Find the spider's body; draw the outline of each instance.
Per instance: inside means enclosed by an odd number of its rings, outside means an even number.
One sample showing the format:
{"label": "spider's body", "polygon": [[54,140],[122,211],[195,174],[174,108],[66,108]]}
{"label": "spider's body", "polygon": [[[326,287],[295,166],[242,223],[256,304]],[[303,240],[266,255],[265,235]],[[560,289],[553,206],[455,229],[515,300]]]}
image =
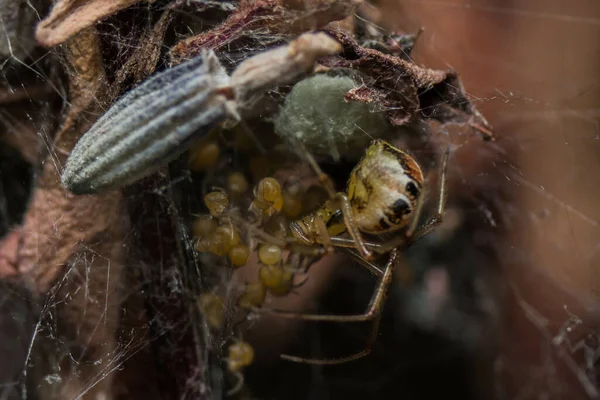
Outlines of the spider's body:
{"label": "spider's body", "polygon": [[[441,164],[439,194],[436,213],[421,225],[417,226],[424,199],[424,178],[421,168],[411,156],[382,140],[375,140],[370,144],[363,157],[351,173],[348,183],[347,193],[336,193],[329,187],[331,197],[319,210],[289,224],[295,240],[305,245],[319,245],[355,248],[358,252],[358,262],[380,278],[366,311],[362,314],[344,315],[301,314],[295,312],[262,308],[255,311],[286,318],[312,321],[353,322],[375,321],[366,347],[357,353],[334,359],[313,359],[287,355],[281,357],[290,361],[317,364],[337,364],[355,360],[369,354],[378,332],[379,318],[388,289],[392,281],[392,274],[400,252],[404,248],[430,232],[442,221],[445,206],[446,172],[449,150],[445,152]],[[406,227],[403,233],[383,243],[366,242],[362,237],[361,232],[379,235],[399,230]],[[323,184],[331,183],[309,152],[303,152]],[[374,253],[390,255],[383,269],[371,263]],[[352,239],[335,237],[346,230]]]}
{"label": "spider's body", "polygon": [[[412,157],[382,140],[375,140],[371,144],[360,161],[352,171],[348,183],[347,193],[338,193],[335,198],[349,204],[352,213],[346,216],[359,231],[372,234],[381,234],[395,231],[407,225],[415,213],[423,191],[423,174],[420,167]],[[330,199],[323,207],[299,220],[292,222],[290,228],[295,237],[304,244],[323,242],[323,228],[319,225],[321,219],[327,229],[327,234],[334,236],[346,230],[345,223],[335,223],[334,217],[338,214],[341,207]]]}
{"label": "spider's body", "polygon": [[359,229],[364,232],[374,234],[380,234],[395,231],[407,225],[413,215],[422,192],[423,182],[423,175],[420,167],[412,157],[384,141],[376,140],[370,145],[363,158],[351,173],[348,185],[348,198],[350,202],[354,219]]}

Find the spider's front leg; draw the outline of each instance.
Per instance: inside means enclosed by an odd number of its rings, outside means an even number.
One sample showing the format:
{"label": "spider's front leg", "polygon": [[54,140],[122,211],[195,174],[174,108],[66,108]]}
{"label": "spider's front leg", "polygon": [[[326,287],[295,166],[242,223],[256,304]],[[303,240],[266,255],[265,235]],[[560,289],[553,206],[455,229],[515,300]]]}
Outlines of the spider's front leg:
{"label": "spider's front leg", "polygon": [[[427,220],[420,228],[409,230],[410,234],[406,233],[410,243],[413,243],[429,233],[443,222],[443,217],[446,205],[447,193],[447,168],[450,151],[449,146],[444,153],[439,174],[440,178],[440,182],[439,193],[437,202],[436,213]],[[417,222],[418,220],[418,215],[415,215]]]}
{"label": "spider's front leg", "polygon": [[338,204],[340,209],[342,212],[345,226],[353,241],[356,248],[362,257],[366,260],[372,260],[375,258],[375,254],[367,248],[367,246],[360,232],[360,230],[355,220],[349,198],[345,193],[336,193],[335,199]]}
{"label": "spider's front leg", "polygon": [[[313,359],[287,355],[280,355],[283,359],[294,362],[325,365],[338,364],[354,361],[367,355],[371,352],[372,347],[376,340],[379,329],[380,317],[389,287],[392,281],[393,273],[398,257],[398,251],[393,249],[385,266],[365,312],[361,314],[347,315],[307,314],[289,311],[263,308],[256,308],[252,311],[259,313],[287,319],[291,319],[309,321],[322,321],[344,323],[373,321],[373,326],[366,345],[361,351],[343,357],[330,359]],[[378,267],[371,265],[366,268],[377,271]],[[361,263],[370,263],[362,258]]]}

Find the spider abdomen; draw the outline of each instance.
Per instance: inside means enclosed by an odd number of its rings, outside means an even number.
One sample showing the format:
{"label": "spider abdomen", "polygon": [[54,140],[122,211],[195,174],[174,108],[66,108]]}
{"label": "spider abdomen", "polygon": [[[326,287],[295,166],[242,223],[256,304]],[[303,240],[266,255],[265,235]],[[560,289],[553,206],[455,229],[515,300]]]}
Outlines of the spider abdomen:
{"label": "spider abdomen", "polygon": [[359,229],[363,232],[377,234],[391,232],[406,226],[412,217],[422,193],[423,175],[419,166],[412,157],[382,140],[376,140],[369,147],[363,158],[351,173],[348,186],[348,196],[352,209],[354,219]]}

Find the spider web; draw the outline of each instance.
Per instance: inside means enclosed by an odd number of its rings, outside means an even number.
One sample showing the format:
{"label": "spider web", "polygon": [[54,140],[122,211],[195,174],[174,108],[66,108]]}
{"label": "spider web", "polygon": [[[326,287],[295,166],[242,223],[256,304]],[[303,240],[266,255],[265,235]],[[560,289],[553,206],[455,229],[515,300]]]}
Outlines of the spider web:
{"label": "spider web", "polygon": [[[248,322],[243,335],[255,348],[256,360],[245,372],[245,389],[236,396],[252,398],[389,398],[432,398],[451,393],[463,398],[529,399],[597,398],[598,316],[599,209],[597,205],[599,160],[598,59],[600,8],[593,0],[496,2],[381,0],[379,25],[412,33],[424,27],[412,56],[419,66],[457,69],[472,101],[494,127],[496,142],[484,142],[460,126],[442,126],[438,139],[408,149],[425,164],[432,183],[425,214],[432,213],[438,178],[432,152],[441,144],[451,143],[448,203],[444,225],[406,252],[386,303],[379,337],[370,357],[339,367],[308,366],[280,361],[279,353],[327,357],[347,354],[363,346],[370,327],[341,324],[303,324],[266,317]],[[46,294],[35,293],[24,284],[6,280],[0,298],[0,390],[2,398],[103,398],[222,397],[232,382],[223,359],[234,328],[217,334],[208,330],[195,305],[196,297],[205,290],[222,290],[225,296],[257,275],[249,266],[233,273],[213,260],[209,269],[193,249],[189,219],[201,209],[202,177],[186,170],[184,161],[178,161],[166,173],[125,190],[122,209],[124,230],[120,256],[107,256],[94,245],[77,252]],[[35,48],[26,33],[8,43],[0,68],[0,233],[5,236],[20,224],[47,155],[58,161],[63,150],[52,147],[53,138],[68,107],[67,71],[60,51]],[[350,265],[347,255],[335,255],[312,267],[306,284],[286,298],[270,300],[279,307],[343,314],[365,310],[376,280],[365,270]],[[116,76],[121,61],[141,46],[138,40],[168,2],[151,5],[136,5],[99,25],[109,74]],[[162,44],[159,68],[165,68],[165,52],[178,40],[222,21],[230,10],[214,2],[189,1],[178,9]],[[231,52],[231,63],[281,39],[264,36],[251,47]],[[48,11],[36,3],[28,2],[37,21]],[[134,86],[136,77],[123,77],[126,86]],[[12,25],[2,20],[5,36]]]}

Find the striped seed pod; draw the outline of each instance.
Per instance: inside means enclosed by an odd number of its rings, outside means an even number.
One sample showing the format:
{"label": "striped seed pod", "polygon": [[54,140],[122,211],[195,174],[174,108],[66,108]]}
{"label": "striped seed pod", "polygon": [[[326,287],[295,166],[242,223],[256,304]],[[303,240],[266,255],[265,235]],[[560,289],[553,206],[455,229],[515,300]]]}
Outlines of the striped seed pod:
{"label": "striped seed pod", "polygon": [[62,175],[62,182],[65,188],[76,194],[90,194],[117,188],[134,182],[152,173],[184,152],[194,140],[205,135],[217,124],[228,118],[239,118],[232,103],[229,77],[213,51],[204,51],[201,56],[159,73],[121,98],[101,117],[79,141],[69,156]]}
{"label": "striped seed pod", "polygon": [[194,140],[206,135],[215,125],[229,118],[239,120],[243,110],[269,90],[280,85],[292,83],[311,71],[317,58],[339,52],[342,46],[335,40],[323,33],[311,33],[302,35],[288,44],[257,55],[241,63],[229,78],[213,51],[204,51],[200,57],[181,64],[158,74],[130,92],[114,104],[77,143],[69,157],[62,175],[63,187],[76,194],[90,194],[117,188],[134,182],[152,173],[187,150]]}

